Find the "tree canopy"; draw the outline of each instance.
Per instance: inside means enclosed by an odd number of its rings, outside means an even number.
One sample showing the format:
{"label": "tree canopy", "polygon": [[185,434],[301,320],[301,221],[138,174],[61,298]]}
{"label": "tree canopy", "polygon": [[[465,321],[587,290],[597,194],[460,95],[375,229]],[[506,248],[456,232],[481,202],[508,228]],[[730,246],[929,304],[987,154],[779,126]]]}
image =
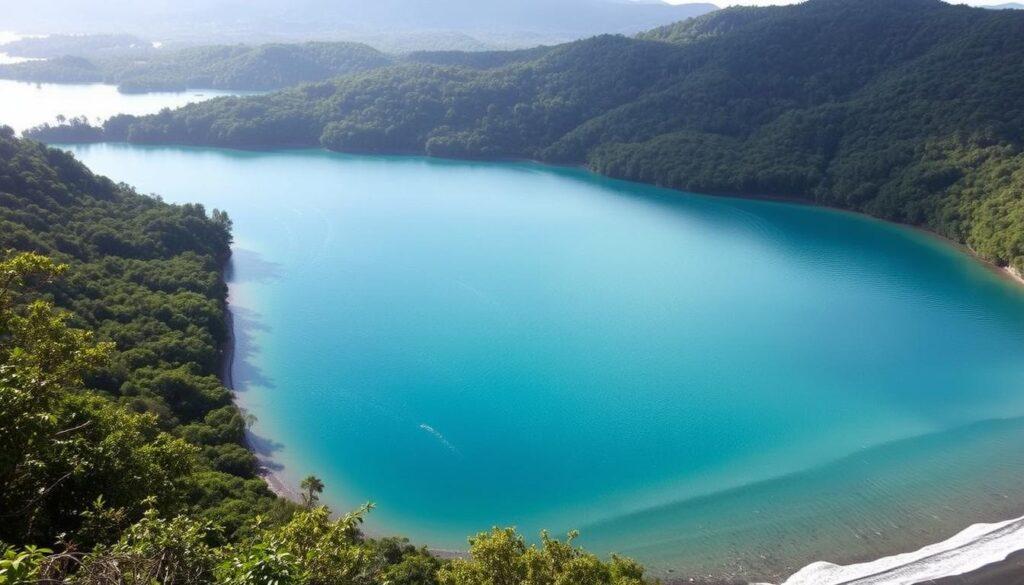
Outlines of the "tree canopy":
{"label": "tree canopy", "polygon": [[230,221],[225,213],[195,205],[172,206],[95,175],[64,152],[16,138],[8,127],[0,130],[0,250],[5,250],[0,267],[0,412],[0,506],[6,517],[0,524],[0,540],[13,543],[53,545],[59,535],[85,545],[103,541],[113,528],[97,524],[134,521],[150,506],[167,513],[190,510],[234,530],[258,514],[282,514],[290,506],[276,498],[256,475],[256,458],[244,448],[245,420],[220,382],[221,347],[227,338],[222,267],[229,255]]}
{"label": "tree canopy", "polygon": [[120,51],[109,54],[85,54],[65,53],[46,59],[0,66],[0,77],[35,82],[73,83],[100,82],[118,85],[120,91],[127,93],[197,89],[222,89],[255,91],[278,89],[306,82],[316,81],[384,66],[392,62],[393,58],[363,44],[346,42],[311,42],[302,44],[226,45],[192,47],[173,50]]}

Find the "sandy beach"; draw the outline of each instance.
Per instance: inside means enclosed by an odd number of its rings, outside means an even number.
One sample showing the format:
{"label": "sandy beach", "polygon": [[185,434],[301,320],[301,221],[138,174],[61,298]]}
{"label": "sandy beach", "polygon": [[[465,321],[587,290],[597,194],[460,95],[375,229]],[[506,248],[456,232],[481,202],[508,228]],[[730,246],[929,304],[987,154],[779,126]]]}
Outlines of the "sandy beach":
{"label": "sandy beach", "polygon": [[[232,391],[235,404],[243,411],[234,383],[233,372],[234,360],[236,349],[235,345],[236,341],[233,315],[228,302],[225,311],[225,318],[228,336],[222,349],[222,359],[221,380],[224,386]],[[272,462],[264,459],[254,447],[251,433],[247,428],[246,433],[247,447],[256,454],[259,461],[259,474],[264,480],[272,492],[281,497],[301,504],[301,495],[272,469]]]}
{"label": "sandy beach", "polygon": [[1020,271],[1013,267],[1007,267],[1001,269],[1012,278],[1024,286],[1024,274]]}

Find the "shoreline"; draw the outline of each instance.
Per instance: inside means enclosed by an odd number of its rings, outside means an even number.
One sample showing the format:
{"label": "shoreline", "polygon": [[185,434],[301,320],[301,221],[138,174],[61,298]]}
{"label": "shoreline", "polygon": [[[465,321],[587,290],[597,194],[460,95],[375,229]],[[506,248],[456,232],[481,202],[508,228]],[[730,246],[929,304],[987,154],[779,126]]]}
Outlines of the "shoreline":
{"label": "shoreline", "polygon": [[1008,266],[1001,269],[1011,278],[1016,281],[1022,285],[1024,285],[1024,272],[1021,271],[1011,266]]}
{"label": "shoreline", "polygon": [[[227,336],[222,348],[221,383],[231,392],[234,405],[245,415],[245,410],[241,405],[238,393],[234,383],[233,371],[236,349],[235,321],[227,298],[224,307],[225,323]],[[259,464],[257,474],[267,485],[272,492],[279,497],[297,503],[301,503],[301,496],[287,482],[272,469],[266,460],[259,455],[253,444],[251,432],[247,425],[245,433],[246,448],[257,457]],[[226,264],[224,274],[228,271],[229,259]]]}
{"label": "shoreline", "polygon": [[1013,519],[995,523],[980,523],[969,526],[946,540],[909,552],[892,555],[868,562],[848,565],[838,565],[826,562],[816,562],[804,567],[784,581],[780,585],[855,585],[859,583],[878,585],[922,585],[935,582],[994,585],[1005,582],[1005,578],[1013,574],[1024,581],[1024,574],[1021,570],[1021,554],[1024,549],[1024,516]]}
{"label": "shoreline", "polygon": [[[930,576],[923,580],[872,580],[871,583],[906,585],[941,583],[945,585],[1000,585],[1008,575],[1020,576],[1024,585],[1024,539],[1019,546],[1002,557],[974,566],[970,566],[959,572]],[[830,206],[799,198],[717,193],[708,196],[804,205],[859,215],[874,220],[913,230],[952,246],[989,268],[994,274],[1012,281],[1018,286],[1024,286],[1024,273],[1011,266],[999,266],[982,258],[969,247],[925,227],[911,225],[873,216],[859,211]],[[233,369],[236,350],[235,324],[228,296],[225,302],[225,319],[227,335],[222,352],[222,382],[232,393],[236,407],[245,412],[234,384]],[[300,496],[279,473],[274,471],[269,461],[257,453],[247,427],[246,434],[247,448],[256,455],[260,463],[258,474],[272,492],[286,500],[301,503]],[[677,577],[662,578],[662,582],[669,584],[716,585],[751,585],[755,582],[727,578],[685,577],[685,572],[677,568],[681,575]],[[822,562],[816,562],[804,567],[780,583],[780,585],[826,584],[832,581],[809,581],[795,578],[812,568],[831,564]],[[600,177],[668,189],[680,194],[689,194],[693,192],[603,175],[583,166],[562,166],[586,171]],[[894,550],[891,555],[843,567],[872,566],[897,558],[915,554]],[[467,551],[428,548],[431,553],[442,559],[464,557]],[[917,552],[940,546],[979,526],[994,526],[974,524],[949,539],[924,547]],[[860,582],[861,577],[841,582],[852,585]],[[559,167],[538,161],[521,161],[533,164]],[[1023,517],[997,524],[1021,522]],[[230,273],[230,260],[226,264],[225,275]],[[314,149],[330,153],[337,152],[327,149]],[[440,158],[437,160],[461,160]],[[411,155],[419,158],[423,155]]]}
{"label": "shoreline", "polygon": [[[925,226],[910,224],[875,216],[862,211],[820,203],[809,199],[792,196],[746,193],[709,191],[705,192],[689,191],[657,183],[640,181],[601,173],[591,168],[585,163],[554,163],[525,157],[470,158],[444,157],[412,152],[339,151],[316,145],[295,144],[240,146],[209,145],[169,142],[164,143],[132,142],[124,140],[87,140],[67,142],[57,141],[52,144],[86,145],[93,144],[119,144],[148,147],[159,147],[163,146],[266,153],[311,150],[335,154],[359,156],[397,156],[442,161],[489,163],[527,163],[553,168],[581,170],[602,178],[669,190],[679,194],[685,194],[802,205],[853,214],[920,232],[935,238],[964,252],[1002,277],[1024,288],[1024,271],[1019,271],[1010,265],[1001,266],[982,257],[966,244],[956,241]],[[43,140],[29,138],[39,142]]]}

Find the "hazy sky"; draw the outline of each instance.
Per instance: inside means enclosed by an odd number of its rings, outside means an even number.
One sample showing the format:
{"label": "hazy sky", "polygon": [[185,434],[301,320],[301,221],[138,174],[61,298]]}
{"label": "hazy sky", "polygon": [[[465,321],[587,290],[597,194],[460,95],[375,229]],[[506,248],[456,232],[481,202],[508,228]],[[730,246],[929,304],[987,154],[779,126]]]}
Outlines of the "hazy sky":
{"label": "hazy sky", "polygon": [[[795,3],[799,0],[707,0],[721,7],[736,5],[750,5],[759,6],[789,4]],[[956,4],[967,3],[974,5],[993,5],[1006,3],[1011,0],[973,0],[969,2],[959,1],[951,2]],[[697,0],[666,0],[674,4],[691,3]]]}

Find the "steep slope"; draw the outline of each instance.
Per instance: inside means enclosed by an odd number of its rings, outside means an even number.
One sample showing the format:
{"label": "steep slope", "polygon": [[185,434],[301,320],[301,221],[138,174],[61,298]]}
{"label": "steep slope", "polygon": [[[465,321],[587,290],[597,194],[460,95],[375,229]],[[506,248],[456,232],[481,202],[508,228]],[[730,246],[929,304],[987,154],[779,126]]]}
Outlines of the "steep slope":
{"label": "steep slope", "polygon": [[[187,509],[222,524],[230,533],[257,514],[277,514],[288,510],[256,476],[256,461],[244,446],[244,419],[218,378],[221,346],[227,334],[224,312],[225,289],[219,272],[228,255],[229,223],[225,215],[215,212],[210,217],[201,206],[171,206],[95,175],[64,152],[14,138],[10,128],[0,126],[0,261],[15,252],[35,252],[67,265],[68,271],[41,291],[59,307],[70,312],[70,325],[92,332],[92,340],[111,344],[106,361],[93,360],[82,385],[54,388],[31,388],[32,401],[19,400],[11,374],[20,362],[12,358],[10,323],[0,322],[0,402],[3,406],[0,443],[0,506],[5,512],[0,528],[0,541],[53,544],[61,534],[82,545],[100,541],[112,526],[91,525],[83,510],[120,516],[120,522],[134,521],[152,504],[167,514]],[[18,420],[38,419],[35,408],[48,408],[55,414],[40,428],[19,425]],[[0,305],[10,300],[11,274],[4,273]],[[56,345],[49,350],[51,360],[65,359]],[[142,500],[156,495],[155,505]],[[35,446],[31,437],[46,441]]]}

